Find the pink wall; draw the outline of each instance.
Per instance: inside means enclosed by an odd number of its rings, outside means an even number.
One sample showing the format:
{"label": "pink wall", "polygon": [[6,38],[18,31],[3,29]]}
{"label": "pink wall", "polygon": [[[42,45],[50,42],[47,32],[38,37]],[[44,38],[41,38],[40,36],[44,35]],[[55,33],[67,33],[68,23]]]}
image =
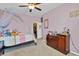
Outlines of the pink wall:
{"label": "pink wall", "polygon": [[73,44],[74,42],[75,46],[77,49],[75,49],[71,41],[70,44],[70,50],[79,54],[79,43],[78,45],[79,41],[79,26],[78,28],[79,22],[79,16],[77,17],[70,17],[69,14],[71,11],[79,10],[79,4],[73,3],[75,4],[64,4],[48,12],[43,15],[44,19],[46,19],[46,17],[49,21],[49,28],[47,29],[43,29],[44,34],[44,38],[49,30],[52,31],[56,31],[61,33],[64,29],[64,27],[66,27],[70,29],[70,33],[71,35],[70,40],[73,40]]}
{"label": "pink wall", "polygon": [[12,20],[10,24],[7,28],[11,30],[15,30],[15,29],[20,32],[27,33],[32,33],[32,25],[34,21],[39,21],[39,18],[27,15],[23,14],[18,14],[18,15],[23,21],[22,23],[18,18],[14,18],[10,19]]}

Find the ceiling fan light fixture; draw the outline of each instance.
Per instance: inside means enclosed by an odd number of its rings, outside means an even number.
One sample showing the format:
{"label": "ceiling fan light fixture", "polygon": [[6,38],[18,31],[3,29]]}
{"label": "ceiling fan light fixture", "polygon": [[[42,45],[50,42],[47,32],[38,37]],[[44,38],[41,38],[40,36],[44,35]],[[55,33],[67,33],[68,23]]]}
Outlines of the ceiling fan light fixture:
{"label": "ceiling fan light fixture", "polygon": [[28,8],[30,9],[34,9],[36,7],[33,5],[29,5]]}

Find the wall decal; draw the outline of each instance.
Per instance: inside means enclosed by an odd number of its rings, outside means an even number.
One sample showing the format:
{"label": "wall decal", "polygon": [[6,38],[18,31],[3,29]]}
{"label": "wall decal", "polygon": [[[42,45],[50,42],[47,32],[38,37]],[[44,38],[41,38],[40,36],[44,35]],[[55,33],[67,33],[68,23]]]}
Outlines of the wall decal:
{"label": "wall decal", "polygon": [[69,13],[70,18],[71,17],[75,17],[79,16],[79,10],[76,10]]}
{"label": "wall decal", "polygon": [[5,31],[5,28],[7,28],[11,22],[13,17],[14,18],[16,18],[13,20],[16,20],[17,24],[19,20],[22,24],[23,21],[19,15],[6,9],[4,10],[0,9],[0,31],[1,33],[4,29]]}
{"label": "wall decal", "polygon": [[5,11],[11,15],[19,19],[17,20],[22,22],[23,22],[23,21],[20,16],[16,13],[12,12],[6,8],[5,7]]}
{"label": "wall decal", "polygon": [[[12,16],[10,14],[4,13],[4,14],[0,19],[0,27],[5,28],[10,24],[11,20],[10,19]],[[8,16],[9,16],[9,17],[8,18]]]}
{"label": "wall decal", "polygon": [[45,19],[44,22],[44,28],[47,29],[48,29],[48,19]]}

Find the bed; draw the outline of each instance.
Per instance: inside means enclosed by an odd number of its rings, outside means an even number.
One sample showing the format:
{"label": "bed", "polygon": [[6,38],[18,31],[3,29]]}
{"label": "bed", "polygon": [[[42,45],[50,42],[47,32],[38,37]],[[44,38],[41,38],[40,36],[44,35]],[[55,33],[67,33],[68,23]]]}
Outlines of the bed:
{"label": "bed", "polygon": [[[32,42],[36,45],[37,44],[36,40],[32,34],[25,34],[27,35],[23,34],[19,34],[21,35],[16,35],[16,37],[12,36],[10,36],[2,37],[4,36],[0,37],[0,55],[5,54],[4,53],[5,50],[4,49],[12,47],[19,46],[27,43],[27,44],[31,42]],[[1,54],[1,53],[2,53],[3,54]]]}
{"label": "bed", "polygon": [[27,35],[23,34],[19,34],[21,35],[17,35],[14,39],[14,36],[10,36],[4,37],[4,46],[6,47],[10,47],[18,45],[32,41],[33,42],[36,44],[35,38],[34,38],[32,34],[25,34]]}

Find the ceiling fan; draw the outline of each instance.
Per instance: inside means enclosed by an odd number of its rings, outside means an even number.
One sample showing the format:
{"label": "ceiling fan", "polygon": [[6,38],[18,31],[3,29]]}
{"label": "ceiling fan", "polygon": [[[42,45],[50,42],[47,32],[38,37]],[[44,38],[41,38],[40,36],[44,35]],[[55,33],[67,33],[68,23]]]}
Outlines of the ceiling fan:
{"label": "ceiling fan", "polygon": [[36,10],[40,11],[43,10],[38,7],[38,5],[42,3],[29,3],[26,5],[19,5],[19,7],[28,7],[29,8],[29,12],[32,12],[33,9],[37,9]]}

